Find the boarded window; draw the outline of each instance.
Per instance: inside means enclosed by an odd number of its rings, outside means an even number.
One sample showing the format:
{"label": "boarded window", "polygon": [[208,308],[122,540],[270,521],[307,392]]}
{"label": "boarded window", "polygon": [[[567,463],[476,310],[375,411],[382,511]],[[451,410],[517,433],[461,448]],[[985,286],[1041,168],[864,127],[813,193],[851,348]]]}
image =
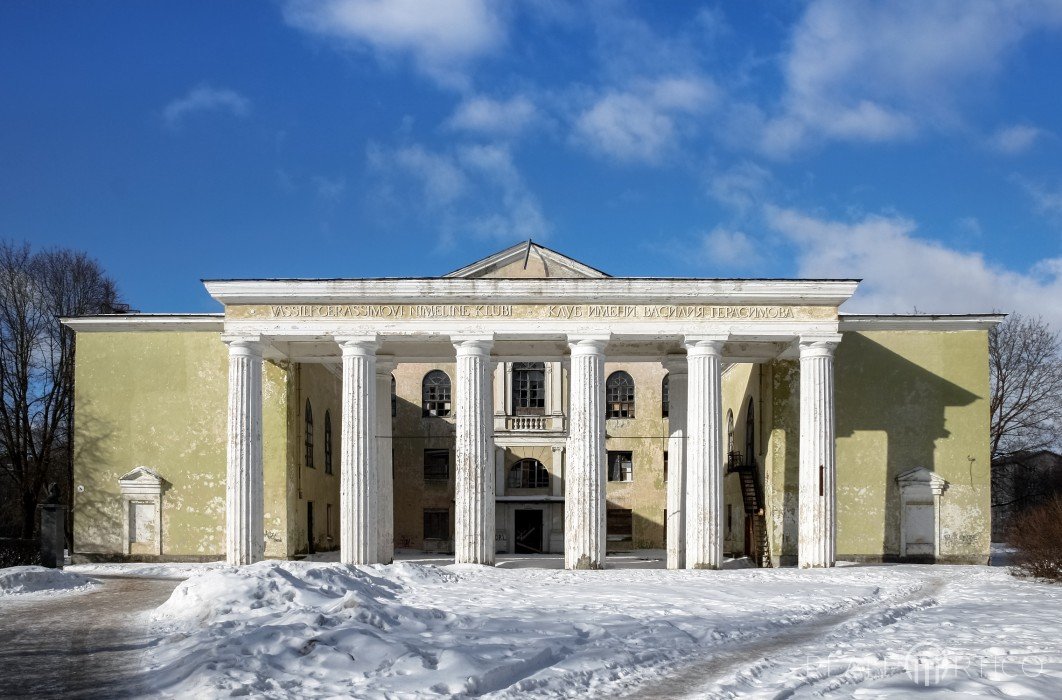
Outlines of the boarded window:
{"label": "boarded window", "polygon": [[309,399],[307,399],[305,406],[304,446],[305,450],[304,463],[307,468],[314,468],[313,430],[313,418],[312,407]]}
{"label": "boarded window", "polygon": [[450,465],[448,449],[426,449],[424,452],[424,477],[425,481],[444,481],[449,479],[449,467]]}
{"label": "boarded window", "polygon": [[550,484],[548,472],[542,463],[534,459],[524,459],[513,464],[509,471],[508,486],[512,488],[548,488]]}
{"label": "boarded window", "polygon": [[424,539],[429,540],[449,540],[449,514],[448,509],[436,509],[424,509],[423,515],[424,533]]}
{"label": "boarded window", "polygon": [[606,418],[635,418],[635,388],[634,381],[628,373],[623,371],[618,371],[611,374],[606,381]]}
{"label": "boarded window", "polygon": [[633,473],[632,452],[628,451],[610,451],[607,453],[608,469],[608,481],[613,482],[629,482],[633,480]]}
{"label": "boarded window", "polygon": [[324,437],[325,463],[324,467],[327,474],[333,474],[333,447],[332,426],[330,416],[330,411],[326,410],[324,425]]}
{"label": "boarded window", "polygon": [[451,412],[451,382],[449,376],[441,370],[433,370],[425,375],[422,384],[422,403],[424,416],[449,416]]}
{"label": "boarded window", "polygon": [[512,379],[512,402],[514,415],[531,415],[544,413],[545,401],[545,364],[540,362],[534,363],[517,362],[513,364]]}

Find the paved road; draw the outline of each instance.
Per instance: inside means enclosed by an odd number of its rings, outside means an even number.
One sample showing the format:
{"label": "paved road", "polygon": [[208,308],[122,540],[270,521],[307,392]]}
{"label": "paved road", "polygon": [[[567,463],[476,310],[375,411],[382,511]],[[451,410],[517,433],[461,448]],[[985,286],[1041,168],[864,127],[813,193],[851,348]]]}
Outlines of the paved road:
{"label": "paved road", "polygon": [[156,641],[147,634],[147,618],[151,610],[166,600],[180,580],[94,576],[102,585],[90,593],[39,597],[28,600],[3,600],[0,604],[0,698],[129,698],[143,694],[139,672],[141,652]]}

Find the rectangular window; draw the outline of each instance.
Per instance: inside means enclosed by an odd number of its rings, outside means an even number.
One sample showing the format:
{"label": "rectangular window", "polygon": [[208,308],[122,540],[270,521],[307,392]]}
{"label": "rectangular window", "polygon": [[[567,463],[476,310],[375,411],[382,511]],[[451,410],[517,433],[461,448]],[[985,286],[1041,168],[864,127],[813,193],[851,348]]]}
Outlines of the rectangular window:
{"label": "rectangular window", "polygon": [[668,452],[666,449],[663,453],[663,479],[665,483],[668,481],[668,469],[669,467]]}
{"label": "rectangular window", "polygon": [[449,479],[449,467],[450,465],[448,449],[424,449],[424,477],[425,481],[445,481]]}
{"label": "rectangular window", "polygon": [[442,509],[435,508],[431,509],[423,509],[424,537],[425,540],[449,540],[449,513],[448,509]]}
{"label": "rectangular window", "polygon": [[726,529],[729,534],[732,530],[732,508],[733,504],[727,502],[726,507]]}
{"label": "rectangular window", "polygon": [[664,548],[667,548],[667,539],[668,517],[668,513],[666,509],[663,512],[663,544]]}
{"label": "rectangular window", "polygon": [[628,509],[615,509],[611,508],[607,510],[607,540],[613,542],[628,542],[633,540],[633,519],[632,510]]}
{"label": "rectangular window", "polygon": [[633,478],[632,452],[628,451],[609,451],[607,454],[608,468],[608,481],[613,482],[631,482]]}

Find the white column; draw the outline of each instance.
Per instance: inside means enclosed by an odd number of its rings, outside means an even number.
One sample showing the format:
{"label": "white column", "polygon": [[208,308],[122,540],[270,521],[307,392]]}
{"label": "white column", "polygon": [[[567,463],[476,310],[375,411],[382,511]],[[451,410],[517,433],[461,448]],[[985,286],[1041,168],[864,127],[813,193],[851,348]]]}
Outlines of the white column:
{"label": "white column", "polygon": [[667,569],[685,569],[685,539],[686,455],[687,388],[688,382],[686,358],[681,356],[667,357],[663,367],[668,370],[669,393],[669,417],[667,502]]}
{"label": "white column", "polygon": [[342,391],[342,416],[340,478],[340,561],[346,564],[371,564],[379,562],[378,521],[378,492],[376,423],[376,351],[378,344],[375,336],[337,337],[342,350],[343,360]]}
{"label": "white column", "polygon": [[492,336],[452,337],[456,352],[457,366],[457,384],[454,397],[456,421],[455,526],[455,562],[493,565],[495,561],[495,455],[493,441],[493,389],[491,385],[492,371],[490,353],[493,343]]}
{"label": "white column", "polygon": [[606,532],[605,461],[605,405],[604,350],[610,338],[607,334],[591,336],[568,336],[571,354],[570,375],[570,425],[566,451],[565,488],[565,568],[570,569],[599,569],[604,567]]}
{"label": "white column", "polygon": [[262,416],[262,349],[258,339],[237,338],[226,341],[229,349],[228,424],[226,498],[226,552],[228,565],[246,565],[261,560],[264,555],[264,506]]}
{"label": "white column", "polygon": [[724,342],[723,338],[686,337],[688,372],[687,437],[686,539],[685,566],[691,569],[720,568],[723,558],[723,449],[722,426],[721,361]]}
{"label": "white column", "polygon": [[391,563],[394,557],[393,500],[393,455],[391,401],[391,379],[395,364],[392,356],[378,356],[376,362],[376,442],[378,493],[377,497],[378,513],[377,520],[379,549],[377,558],[380,563]]}
{"label": "white column", "polygon": [[841,336],[832,336],[825,338],[800,338],[800,397],[798,562],[800,567],[832,567],[836,558],[835,437],[835,416],[833,354]]}

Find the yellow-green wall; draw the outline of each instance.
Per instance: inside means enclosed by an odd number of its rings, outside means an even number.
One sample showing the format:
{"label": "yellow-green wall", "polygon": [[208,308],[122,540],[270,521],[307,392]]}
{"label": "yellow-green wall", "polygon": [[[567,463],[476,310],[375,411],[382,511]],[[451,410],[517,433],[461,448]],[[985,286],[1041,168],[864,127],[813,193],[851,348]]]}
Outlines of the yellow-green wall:
{"label": "yellow-green wall", "polygon": [[[147,466],[157,471],[166,483],[162,496],[162,544],[164,556],[205,558],[224,557],[226,453],[225,448],[228,362],[226,349],[217,332],[95,332],[78,334],[75,376],[74,459],[74,536],[76,553],[119,554],[123,549],[122,498],[117,479],[138,466]],[[268,556],[287,556],[286,516],[287,370],[267,362],[263,380],[264,407],[263,424],[265,484],[265,524]]]}

